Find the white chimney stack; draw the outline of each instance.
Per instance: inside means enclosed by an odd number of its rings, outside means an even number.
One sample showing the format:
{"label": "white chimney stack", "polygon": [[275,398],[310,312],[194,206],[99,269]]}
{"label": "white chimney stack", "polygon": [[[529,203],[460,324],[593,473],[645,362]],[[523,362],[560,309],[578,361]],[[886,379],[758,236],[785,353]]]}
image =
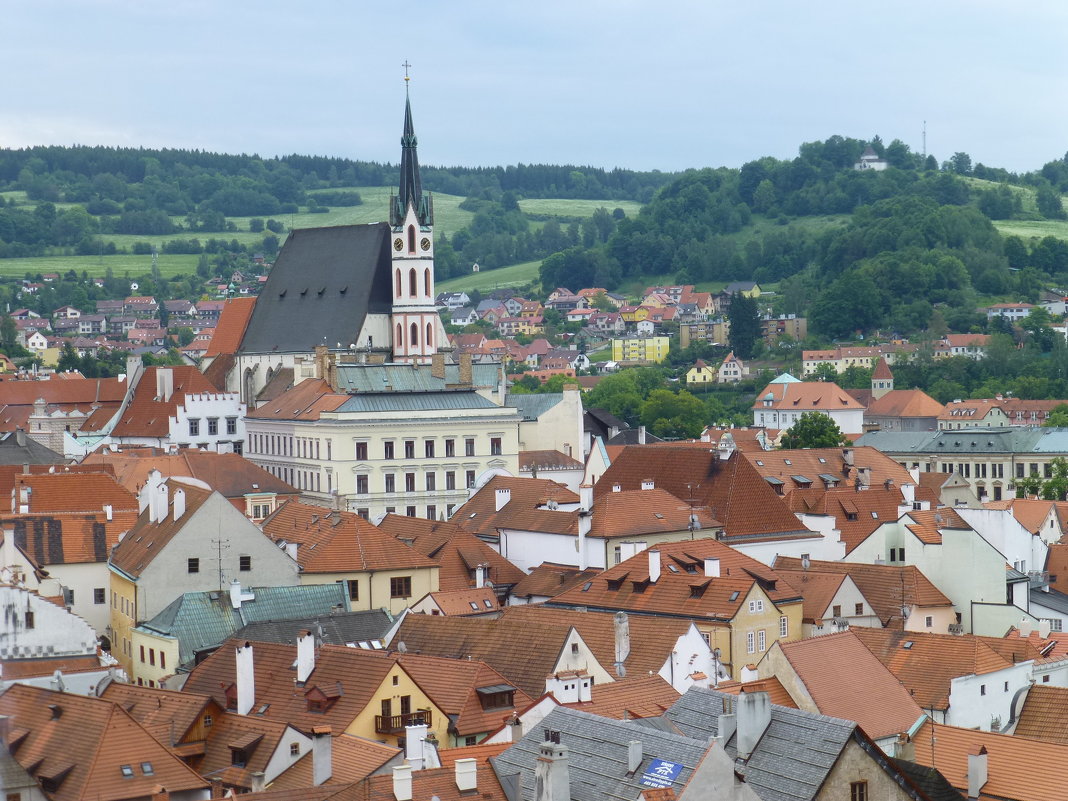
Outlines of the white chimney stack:
{"label": "white chimney stack", "polygon": [[903,483],[900,487],[903,498],[903,505],[907,505],[911,508],[915,501],[915,495],[916,485],[909,483]]}
{"label": "white chimney stack", "polygon": [[166,483],[160,483],[155,492],[154,497],[156,506],[155,521],[161,523],[166,520],[169,503],[169,490]]}
{"label": "white chimney stack", "polygon": [[472,792],[477,790],[477,761],[473,758],[456,759],[455,766],[455,781],[458,792]]}
{"label": "white chimney stack", "polygon": [[408,765],[397,765],[393,767],[393,792],[395,801],[412,801],[413,796],[412,777],[412,767]]}
{"label": "white chimney stack", "polygon": [[104,504],[103,509],[106,520],[110,522],[113,520],[113,506],[110,504]]}
{"label": "white chimney stack", "polygon": [[315,639],[310,631],[305,630],[298,634],[297,643],[297,657],[296,662],[297,680],[299,684],[305,684],[315,668]]}
{"label": "white chimney stack", "polygon": [[499,511],[510,502],[510,489],[506,488],[499,488],[495,490],[495,511]]}
{"label": "white chimney stack", "polygon": [[425,767],[424,762],[424,744],[427,737],[428,727],[425,723],[405,726],[405,757],[408,764],[415,771],[421,770]]}
{"label": "white chimney stack", "polygon": [[1021,620],[1019,627],[1019,635],[1024,638],[1030,637],[1033,631],[1033,625],[1030,619],[1025,618]]}
{"label": "white chimney stack", "polygon": [[740,757],[747,758],[752,755],[753,751],[770,723],[771,713],[771,705],[768,694],[764,692],[741,692],[737,698],[737,752]]}
{"label": "white chimney stack", "polygon": [[706,558],[704,561],[704,575],[707,577],[720,577],[721,573],[720,562],[720,558]]}
{"label": "white chimney stack", "polygon": [[593,504],[593,489],[592,485],[584,484],[579,487],[580,504],[579,511],[588,513],[591,509]]}
{"label": "white chimney stack", "polygon": [[566,746],[547,741],[542,743],[539,750],[539,755],[536,759],[534,801],[571,801],[568,750]]}
{"label": "white chimney stack", "polygon": [[967,774],[968,784],[968,799],[979,799],[980,794],[988,779],[988,754],[985,746],[980,746],[977,753],[969,753]]}
{"label": "white chimney stack", "polygon": [[476,588],[480,588],[485,587],[487,583],[488,565],[484,564],[477,564],[475,571],[475,584]]}
{"label": "white chimney stack", "polygon": [[[618,672],[629,656],[631,648],[629,625],[629,616],[624,612],[620,611],[615,614],[613,619],[614,627],[615,657],[615,662]],[[619,673],[620,677],[624,674]]]}
{"label": "white chimney stack", "polygon": [[254,705],[255,695],[255,688],[253,650],[250,642],[245,642],[243,646],[239,646],[236,650],[236,669],[237,713],[241,715],[248,715]]}
{"label": "white chimney stack", "polygon": [[643,745],[641,741],[637,740],[632,740],[628,742],[628,768],[627,773],[634,774],[640,766],[643,758]]}
{"label": "white chimney stack", "polygon": [[241,582],[235,579],[231,583],[229,591],[231,603],[233,609],[240,609],[242,604]]}
{"label": "white chimney stack", "polygon": [[1039,620],[1038,633],[1039,638],[1044,639],[1048,638],[1050,634],[1051,628],[1050,620],[1044,618]]}
{"label": "white chimney stack", "polygon": [[332,731],[330,726],[317,726],[312,729],[313,742],[312,747],[313,785],[319,786],[328,782],[332,777]]}
{"label": "white chimney stack", "polygon": [[173,393],[174,381],[174,376],[172,368],[166,368],[156,367],[157,388],[156,395],[163,401],[169,401]]}
{"label": "white chimney stack", "polygon": [[660,551],[655,549],[647,550],[649,563],[649,578],[652,583],[656,583],[660,576],[661,570],[660,555]]}
{"label": "white chimney stack", "polygon": [[177,488],[174,493],[172,502],[173,510],[173,518],[176,522],[183,516],[186,508],[186,498],[184,490],[180,488]]}

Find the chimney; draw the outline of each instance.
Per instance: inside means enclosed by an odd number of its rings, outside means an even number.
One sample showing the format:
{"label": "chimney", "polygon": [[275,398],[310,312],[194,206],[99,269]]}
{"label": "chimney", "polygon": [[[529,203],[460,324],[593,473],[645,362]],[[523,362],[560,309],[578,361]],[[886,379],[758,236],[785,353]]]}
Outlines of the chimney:
{"label": "chimney", "polygon": [[857,472],[861,487],[866,488],[870,487],[871,475],[871,469],[867,466],[862,466],[857,468]]}
{"label": "chimney", "polygon": [[908,734],[903,732],[898,735],[899,736],[895,744],[894,759],[909,761],[915,761],[915,746]]}
{"label": "chimney", "polygon": [[170,797],[169,791],[162,785],[155,785],[149,797],[151,801],[169,801]]}
{"label": "chimney", "polygon": [[846,467],[854,467],[854,452],[852,448],[846,448],[842,451],[844,463]]}
{"label": "chimney", "polygon": [[24,447],[26,444],[26,437],[25,430],[20,427],[16,429],[16,444],[20,447]]}
{"label": "chimney", "polygon": [[980,746],[977,753],[969,753],[967,774],[968,784],[968,799],[978,799],[980,794],[988,779],[988,755],[985,746]]}
{"label": "chimney", "polygon": [[408,765],[397,765],[393,767],[393,792],[395,801],[412,801],[413,796],[412,779],[412,768]]}
{"label": "chimney", "polygon": [[240,581],[235,579],[231,583],[229,592],[231,604],[233,609],[237,610],[241,609],[242,601],[241,585]]}
{"label": "chimney", "polygon": [[313,786],[318,786],[329,782],[332,777],[332,731],[330,726],[314,726],[312,730],[313,743],[312,748]]}
{"label": "chimney", "polygon": [[246,715],[251,711],[255,698],[255,687],[253,653],[252,647],[249,642],[245,642],[243,646],[239,646],[236,650],[236,657],[237,713],[241,715]]}
{"label": "chimney", "polygon": [[1026,638],[1030,637],[1033,631],[1033,625],[1031,620],[1025,618],[1021,620],[1018,628],[1020,637]]}
{"label": "chimney", "polygon": [[495,511],[499,511],[510,502],[510,488],[499,488],[495,490]]}
{"label": "chimney", "polygon": [[297,639],[297,657],[296,661],[297,681],[300,685],[305,684],[315,668],[315,639],[310,631],[304,630],[299,633]]}
{"label": "chimney", "polygon": [[169,503],[169,490],[166,483],[160,483],[154,494],[155,510],[155,521],[161,523],[166,520]]}
{"label": "chimney", "polygon": [[737,718],[733,711],[733,699],[730,697],[724,697],[723,702],[723,710],[718,717],[717,730],[717,735],[716,739],[722,748],[735,733],[737,729]]}
{"label": "chimney", "polygon": [[515,743],[522,739],[523,733],[523,722],[516,714],[508,723],[511,742]]}
{"label": "chimney", "polygon": [[177,487],[174,493],[172,502],[173,510],[173,518],[176,522],[184,515],[185,509],[185,494],[184,490]]}
{"label": "chimney", "polygon": [[721,573],[720,563],[720,559],[716,558],[706,558],[704,561],[704,575],[707,577],[720,577]]}
{"label": "chimney", "polygon": [[156,396],[160,399],[165,402],[170,400],[174,389],[174,378],[173,369],[168,368],[156,367]]}
{"label": "chimney", "polygon": [[571,801],[568,750],[566,746],[547,741],[541,744],[536,760],[534,801]]}
{"label": "chimney", "polygon": [[579,508],[581,512],[588,512],[591,510],[593,503],[593,489],[592,485],[586,484],[582,484],[579,488],[580,503]]}
{"label": "chimney", "polygon": [[647,550],[649,562],[649,576],[651,583],[656,583],[660,576],[661,570],[660,555],[660,551],[655,549]]}
{"label": "chimney", "polygon": [[643,759],[643,745],[641,741],[637,740],[630,740],[628,743],[628,761],[627,774],[634,774],[640,766]]}
{"label": "chimney", "polygon": [[911,508],[915,501],[915,495],[916,485],[909,483],[903,483],[900,487],[903,498],[903,504]]}
{"label": "chimney", "polygon": [[437,352],[431,356],[431,376],[436,379],[443,380],[445,379],[445,358],[443,353]]}
{"label": "chimney", "polygon": [[651,490],[655,488],[655,481],[651,478],[647,478],[649,479],[644,479],[641,483],[641,488],[644,492],[644,490]]}
{"label": "chimney", "polygon": [[414,772],[424,769],[424,743],[427,737],[428,726],[425,723],[405,726],[405,757],[407,762]]}
{"label": "chimney", "polygon": [[475,569],[475,588],[481,588],[486,586],[486,581],[488,570],[488,565],[484,564],[478,564]]}
{"label": "chimney", "polygon": [[771,718],[771,706],[768,694],[764,692],[741,692],[737,700],[737,752],[740,757],[749,758],[752,754],[767,728]]}
{"label": "chimney", "polygon": [[646,444],[646,428],[644,425],[640,425],[638,429],[638,444],[642,445]]}
{"label": "chimney", "polygon": [[266,782],[265,781],[265,773],[262,771],[256,771],[249,774],[250,778],[250,792],[256,793],[264,791]]}
{"label": "chimney", "polygon": [[113,506],[110,504],[104,504],[103,509],[106,520],[109,522],[113,521]]}
{"label": "chimney", "polygon": [[461,353],[459,363],[459,382],[461,386],[471,387],[473,383],[472,357],[470,353]]}
{"label": "chimney", "polygon": [[745,664],[742,668],[740,675],[740,679],[742,683],[746,683],[756,681],[758,680],[758,673],[755,667],[751,664]]}
{"label": "chimney", "polygon": [[629,616],[624,612],[620,611],[615,614],[613,619],[614,627],[615,659],[616,672],[621,678],[624,674],[624,664],[628,658],[631,650],[629,623]]}
{"label": "chimney", "polygon": [[220,799],[224,797],[225,791],[223,784],[222,779],[216,777],[209,779],[210,785],[210,799]]}
{"label": "chimney", "polygon": [[473,758],[456,759],[455,766],[455,781],[457,789],[460,793],[467,792],[473,792],[477,790],[477,761]]}
{"label": "chimney", "polygon": [[1049,619],[1044,618],[1039,620],[1038,630],[1037,628],[1039,638],[1044,639],[1049,637],[1051,629],[1051,625]]}

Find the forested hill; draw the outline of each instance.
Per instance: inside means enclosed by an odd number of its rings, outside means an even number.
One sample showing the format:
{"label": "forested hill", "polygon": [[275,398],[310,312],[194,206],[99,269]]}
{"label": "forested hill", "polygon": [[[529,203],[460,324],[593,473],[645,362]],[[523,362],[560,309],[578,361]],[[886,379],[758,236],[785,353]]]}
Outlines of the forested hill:
{"label": "forested hill", "polygon": [[[1043,284],[1068,287],[1068,242],[1055,236],[1030,239],[1000,235],[991,220],[1050,221],[1065,219],[1061,191],[1068,187],[1068,162],[1052,161],[1039,172],[1019,176],[973,164],[967,154],[958,153],[940,166],[933,157],[922,158],[897,141],[884,148],[881,143],[833,137],[825,142],[803,144],[798,157],[788,162],[767,158],[745,164],[740,170],[710,169],[689,171],[664,187],[636,217],[621,220],[603,246],[571,248],[544,260],[541,275],[543,287],[570,283],[611,286],[649,275],[667,275],[677,284],[747,280],[778,285],[778,311],[810,315],[810,329],[827,338],[851,337],[885,329],[906,335],[927,328],[936,311],[950,330],[966,332],[986,324],[975,312],[982,298],[1013,297],[1036,299]],[[890,163],[886,170],[857,170],[852,167],[869,143]]]}
{"label": "forested hill", "polygon": [[[148,205],[159,198],[170,215],[185,215],[205,201],[226,208],[228,214],[241,215],[278,213],[284,210],[266,200],[273,197],[277,204],[298,203],[304,190],[327,187],[395,186],[400,178],[397,165],[330,157],[294,155],[266,159],[253,155],[229,155],[196,150],[41,146],[22,149],[0,149],[0,188],[24,189],[32,199],[83,203],[103,199],[119,202],[138,194]],[[468,197],[511,190],[525,197],[648,201],[657,190],[676,176],[667,173],[559,165],[519,165],[479,168],[421,166],[422,185],[429,190]],[[158,192],[138,192],[134,186],[145,184],[169,187],[161,199]],[[220,193],[245,193],[245,198],[220,198]]]}

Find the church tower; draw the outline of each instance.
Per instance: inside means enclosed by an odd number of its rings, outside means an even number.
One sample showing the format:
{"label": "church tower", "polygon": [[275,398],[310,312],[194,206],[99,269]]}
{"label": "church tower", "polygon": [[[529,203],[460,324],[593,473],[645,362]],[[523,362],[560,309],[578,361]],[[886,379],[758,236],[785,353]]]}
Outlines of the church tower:
{"label": "church tower", "polygon": [[894,390],[894,381],[892,373],[885,359],[881,355],[873,371],[871,382],[872,399],[877,400]]}
{"label": "church tower", "polygon": [[415,135],[406,83],[406,101],[403,134],[399,194],[390,198],[390,215],[392,258],[392,311],[391,316],[393,359],[399,362],[429,363],[440,344],[439,339],[445,333],[436,308],[433,245],[433,202],[430,194],[422,192],[417,153],[417,139]]}

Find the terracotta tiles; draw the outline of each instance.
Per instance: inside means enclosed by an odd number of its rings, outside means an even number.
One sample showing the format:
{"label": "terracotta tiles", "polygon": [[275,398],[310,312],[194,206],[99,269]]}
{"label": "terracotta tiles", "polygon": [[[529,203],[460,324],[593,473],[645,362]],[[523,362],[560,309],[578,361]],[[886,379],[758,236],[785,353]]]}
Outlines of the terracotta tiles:
{"label": "terracotta tiles", "polygon": [[857,722],[870,737],[879,739],[909,730],[924,714],[906,687],[881,663],[851,630],[839,633],[787,643],[776,643],[805,687],[820,713]]}
{"label": "terracotta tiles", "polygon": [[1019,718],[1013,733],[1016,736],[1068,745],[1068,688],[1041,684],[1035,684],[1029,690],[1019,713]]}
{"label": "terracotta tiles", "polygon": [[653,717],[660,717],[682,696],[670,684],[658,675],[652,675],[618,680],[609,684],[595,684],[592,689],[591,701],[564,705],[588,713],[619,720]]}
{"label": "terracotta tiles", "polygon": [[832,600],[846,579],[845,573],[809,573],[805,571],[784,570],[776,565],[776,571],[803,595],[803,622],[820,625],[828,614]]}
{"label": "terracotta tiles", "polygon": [[740,692],[767,692],[772,703],[781,706],[795,709],[799,707],[780,681],[774,677],[745,682],[733,681],[725,682],[721,681],[714,689],[737,696]]}
{"label": "terracotta tiles", "polygon": [[[713,621],[729,621],[737,613],[751,587],[759,581],[772,603],[796,603],[802,601],[799,593],[768,567],[716,540],[705,539],[661,544],[656,547],[661,568],[660,577],[654,582],[650,581],[650,551],[644,551],[604,572],[592,581],[554,597],[549,604],[565,606],[584,606],[594,609],[619,610]],[[707,559],[717,559],[720,576],[706,577],[704,566]]]}
{"label": "terracotta tiles", "polygon": [[462,530],[453,522],[432,521],[420,518],[389,514],[378,525],[380,530],[410,545],[413,549],[437,562],[440,566],[439,577],[439,590],[448,591],[474,587],[476,567],[480,564],[488,565],[488,579],[496,586],[506,586],[515,584],[524,578],[524,573],[487,544],[470,533]]}
{"label": "terracotta tiles", "polygon": [[328,383],[319,379],[310,379],[301,382],[290,390],[282,394],[270,402],[248,412],[247,417],[251,419],[318,420],[321,412],[332,411],[336,409],[349,399],[348,395],[334,392]]}
{"label": "terracotta tiles", "polygon": [[274,542],[298,543],[297,560],[302,572],[313,573],[360,572],[370,570],[438,567],[436,562],[384,532],[355,513],[336,511],[292,500],[283,505],[264,521],[261,528]]}
{"label": "terracotta tiles", "polygon": [[[258,717],[226,713],[216,717],[206,739],[204,755],[197,762],[197,771],[206,778],[220,778],[226,786],[247,789],[252,786],[252,773],[265,770],[282,740],[287,727],[285,722]],[[234,765],[233,751],[236,747],[242,749],[247,757],[243,765]]]}
{"label": "terracotta tiles", "polygon": [[[481,801],[506,801],[507,797],[498,780],[494,771],[487,760],[479,760],[476,764],[476,792],[457,790],[454,768],[437,768],[412,772],[413,798],[422,799],[436,798],[440,801],[464,801],[471,798],[477,798]],[[360,788],[359,801],[395,801],[392,776],[387,774],[370,777]]]}
{"label": "terracotta tiles", "polygon": [[223,308],[215,328],[215,332],[205,354],[206,358],[223,354],[232,354],[236,353],[256,303],[256,298],[231,298]]}
{"label": "terracotta tiles", "polygon": [[22,497],[26,497],[27,512],[34,513],[78,512],[85,513],[101,512],[109,504],[113,510],[122,511],[138,510],[138,499],[128,490],[118,483],[111,471],[95,473],[71,472],[58,472],[50,474],[24,474],[16,478],[15,487],[18,506],[23,505]]}
{"label": "terracotta tiles", "polygon": [[28,732],[14,754],[16,760],[40,781],[50,781],[57,787],[48,794],[55,801],[79,801],[86,799],[109,801],[150,797],[161,784],[173,793],[205,791],[209,784],[152,737],[122,708],[106,700],[55,692],[15,683],[0,696],[0,714],[10,716],[10,727]]}
{"label": "terracotta tiles", "polygon": [[[170,433],[169,420],[176,415],[177,407],[183,402],[186,393],[199,393],[218,394],[216,387],[193,366],[182,365],[164,368],[154,366],[146,368],[138,383],[129,405],[122,413],[112,431],[113,437],[166,437]],[[173,375],[173,393],[167,401],[157,395],[157,372],[164,369],[171,370]]]}
{"label": "terracotta tiles", "polygon": [[[455,511],[451,520],[465,530],[483,537],[496,538],[498,528],[566,534],[577,534],[577,512],[551,510],[545,507],[551,500],[561,504],[577,504],[580,498],[565,486],[551,480],[494,476],[465,503]],[[497,490],[506,490],[510,493],[508,501],[500,510],[496,510]]]}
{"label": "terracotta tiles", "polygon": [[[166,519],[156,522],[150,522],[148,509],[141,513],[136,523],[112,551],[110,562],[113,567],[136,579],[144,568],[186,524],[211,495],[210,491],[172,479],[167,482],[170,499]],[[186,512],[176,521],[171,511],[173,507],[173,496],[178,489],[184,490]]]}
{"label": "terracotta tiles", "polygon": [[808,574],[811,582],[818,575],[849,575],[883,624],[891,628],[902,628],[900,609],[903,603],[921,607],[952,607],[952,602],[914,566],[879,565],[811,560],[807,570],[803,569],[801,560],[793,557],[777,556],[774,565],[776,570],[783,573],[791,584],[806,595],[806,615],[808,615],[809,594],[805,591],[804,574]]}
{"label": "terracotta tiles", "polygon": [[[593,505],[591,526],[588,536],[600,538],[633,537],[651,534],[687,531],[691,523],[691,507],[665,490],[653,488],[608,493],[599,497]],[[719,529],[720,525],[708,511],[696,506],[692,511],[700,530]]]}
{"label": "terracotta tiles", "polygon": [[165,690],[115,682],[110,682],[101,697],[120,706],[162,743],[168,747],[173,746],[185,739],[185,735],[195,726],[203,714],[221,711],[208,695]]}
{"label": "terracotta tiles", "polygon": [[429,594],[443,615],[478,615],[497,611],[499,607],[498,599],[493,589],[489,587],[481,588],[466,588],[448,591],[433,592]]}
{"label": "terracotta tiles", "polygon": [[867,470],[870,487],[882,487],[888,479],[898,486],[904,483],[915,483],[908,471],[897,462],[873,448],[866,447],[797,449],[762,451],[742,451],[743,456],[749,461],[760,475],[781,480],[785,495],[796,489],[806,489],[810,487],[825,488],[831,477],[839,481],[840,485],[852,489],[861,469]]}
{"label": "terracotta tiles", "polygon": [[599,568],[590,568],[584,571],[575,567],[546,562],[536,567],[512,588],[512,596],[526,599],[551,597],[576,586],[580,586],[601,572]]}
{"label": "terracotta tiles", "polygon": [[983,748],[987,751],[988,779],[981,791],[980,799],[1011,799],[1015,801],[1068,801],[1068,784],[1060,780],[1057,767],[1068,762],[1068,746],[1020,737],[941,725],[927,721],[913,738],[916,762],[937,768],[949,782],[967,797],[968,793],[968,757]]}
{"label": "terracotta tiles", "polygon": [[[339,785],[357,782],[365,779],[397,756],[403,754],[402,750],[385,744],[348,734],[343,733],[333,737],[331,747],[332,776],[327,783],[337,791]],[[313,792],[322,788],[313,786],[313,758],[310,752],[269,784],[269,791],[289,790],[294,791]],[[302,796],[300,801],[307,801]]]}
{"label": "terracotta tiles", "polygon": [[135,525],[137,517],[136,509],[113,513],[111,521],[103,511],[93,514],[68,513],[15,515],[0,519],[0,528],[11,531],[17,547],[38,565],[77,564],[107,561],[111,548],[117,544],[121,535]]}

